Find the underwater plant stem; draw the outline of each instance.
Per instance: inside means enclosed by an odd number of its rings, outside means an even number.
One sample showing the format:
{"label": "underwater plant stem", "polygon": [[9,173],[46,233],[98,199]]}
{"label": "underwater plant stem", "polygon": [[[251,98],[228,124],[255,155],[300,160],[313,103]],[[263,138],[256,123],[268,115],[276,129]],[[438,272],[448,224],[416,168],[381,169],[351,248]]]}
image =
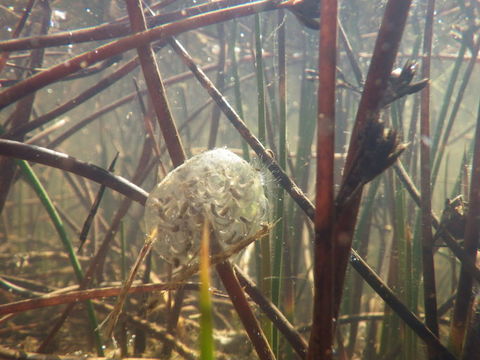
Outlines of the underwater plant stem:
{"label": "underwater plant stem", "polygon": [[234,272],[231,264],[227,261],[222,262],[217,264],[216,267],[217,272],[231,300],[258,355],[261,360],[275,360],[275,357],[262,329],[250,306],[243,290]]}
{"label": "underwater plant stem", "polygon": [[[137,50],[144,77],[153,107],[157,116],[157,120],[161,129],[165,143],[174,167],[179,166],[185,161],[186,157],[177,128],[174,121],[168,102],[166,95],[165,87],[162,80],[157,63],[155,59],[155,54],[150,43],[146,43],[137,47]],[[127,8],[133,33],[138,33],[147,30],[142,4],[140,0],[127,0]]]}
{"label": "underwater plant stem", "polygon": [[265,92],[263,70],[263,54],[261,33],[260,22],[260,18],[259,14],[255,14],[254,18],[255,20],[255,65],[257,88],[257,110],[258,132],[258,137],[259,141],[265,145],[266,141],[265,108]]}
{"label": "underwater plant stem", "polygon": [[302,359],[306,359],[308,344],[304,339],[288,320],[282,312],[278,308],[278,307],[269,300],[246,274],[238,267],[234,266],[235,272],[240,283],[244,288],[245,291],[250,297],[262,310],[270,319],[274,323],[276,328],[283,334],[293,348]]}
{"label": "underwater plant stem", "polygon": [[432,183],[435,185],[441,162],[445,153],[445,149],[447,145],[454,122],[462,104],[463,98],[474,69],[477,61],[477,57],[480,49],[480,36],[474,44],[472,50],[472,56],[468,63],[463,75],[462,81],[459,87],[456,98],[454,103],[442,138],[438,145],[436,153],[437,155],[433,166]]}
{"label": "underwater plant stem", "polygon": [[335,304],[334,288],[335,278],[334,272],[335,246],[332,240],[334,217],[334,148],[336,69],[337,37],[337,0],[325,0],[321,2],[320,41],[319,47],[320,51],[318,67],[319,71],[319,84],[317,94],[318,109],[317,114],[317,152],[316,175],[316,209],[314,221],[315,228],[314,245],[314,291],[312,325],[310,336],[307,359],[333,359],[333,353],[335,308],[340,306]]}
{"label": "underwater plant stem", "polygon": [[43,148],[38,146],[25,144],[20,142],[9,140],[0,139],[0,155],[4,155],[45,165],[71,172],[104,185],[142,204],[144,204],[148,196],[147,192],[129,181],[119,176],[113,175],[106,170],[95,165],[78,160],[66,154]]}
{"label": "underwater plant stem", "polygon": [[138,66],[138,58],[129,61],[117,70],[107,76],[94,85],[73,98],[45,114],[27,123],[8,130],[2,137],[14,139],[18,138],[60,116],[91,98],[93,97],[128,74]]}
{"label": "underwater plant stem", "polygon": [[[469,208],[465,228],[465,237],[464,246],[468,257],[475,262],[478,246],[478,241],[480,233],[480,225],[478,221],[478,214],[480,214],[480,101],[477,114],[477,119],[472,167],[471,183],[469,199]],[[471,311],[473,296],[472,291],[473,283],[473,279],[470,273],[465,269],[465,265],[462,264],[458,285],[454,308],[449,342],[455,354],[460,354],[463,345],[466,328]]]}
{"label": "underwater plant stem", "polygon": [[353,49],[340,19],[338,19],[338,30],[340,37],[341,41],[343,42],[344,48],[346,52],[347,58],[348,58],[358,86],[362,86],[363,82],[363,78],[362,71],[357,61],[358,57],[353,51]]}
{"label": "underwater plant stem", "polygon": [[197,66],[192,58],[186,51],[182,45],[177,40],[173,39],[169,42],[172,47],[182,59],[190,70],[192,71],[197,79],[222,110],[228,119],[259,157],[260,159],[281,185],[285,189],[307,214],[312,220],[314,216],[314,207],[310,200],[305,195],[302,191],[291,179],[266,150],[263,144],[254,135],[249,129],[230,104],[226,100],[202,70]]}
{"label": "underwater plant stem", "polygon": [[[177,40],[172,39],[171,44],[172,48],[181,56],[183,60],[194,74],[202,85],[222,109],[228,119],[257,154],[281,186],[290,194],[292,198],[312,221],[314,221],[315,209],[313,205],[302,191],[266,152],[263,146],[250,131],[242,120],[235,111],[200,68],[196,65],[191,57]],[[400,304],[405,307],[397,297],[390,291],[385,283],[378,277],[368,265],[354,250],[349,248],[348,252],[352,254],[351,258],[347,258],[355,269],[365,278],[366,274],[375,279],[370,284],[398,314],[396,304]],[[405,3],[401,3],[398,7],[395,6],[389,10],[389,18],[393,16],[395,20],[389,24],[395,24],[398,19],[398,14],[403,12],[408,11],[408,7]],[[416,333],[422,332],[428,339],[424,341],[441,345],[436,338],[431,340],[431,332],[424,332],[424,329],[420,330],[413,328]],[[395,32],[394,37],[398,42],[397,26],[394,31],[389,25],[387,30]],[[371,75],[373,83],[377,83],[377,77]],[[404,319],[405,322],[410,326],[412,323]],[[384,45],[379,45],[380,49],[385,49]],[[377,59],[376,66],[381,67]],[[378,100],[381,92],[377,92]],[[351,219],[346,216],[345,221]],[[390,67],[391,68],[393,64],[393,58]],[[386,76],[390,76],[387,71]],[[354,224],[349,224],[349,226],[354,226]],[[425,326],[419,321],[420,325]],[[345,267],[342,272],[345,273]],[[399,313],[402,318],[403,314]],[[341,235],[349,235],[345,233]]]}
{"label": "underwater plant stem", "polygon": [[[266,122],[265,93],[263,55],[260,19],[259,14],[255,14],[254,18],[255,30],[255,68],[257,91],[257,115],[258,139],[262,144],[266,144]],[[259,282],[263,291],[267,297],[271,297],[271,274],[272,276],[271,265],[270,236],[260,239],[260,254],[257,258],[260,263],[260,273]],[[271,323],[267,321],[261,323],[266,333],[267,338],[271,343],[272,339],[272,330]]]}
{"label": "underwater plant stem", "polygon": [[[155,111],[158,123],[161,130],[166,147],[174,167],[178,167],[185,162],[186,156],[181,139],[171,112],[166,92],[155,57],[155,54],[150,43],[147,43],[137,47],[137,50],[144,77],[150,97],[152,105]],[[127,9],[133,32],[141,32],[147,29],[141,0],[127,0]],[[170,328],[168,329],[173,335],[178,321],[178,315],[183,303],[184,292],[182,288],[176,294],[176,299],[175,306],[178,307],[178,313],[174,312],[170,314],[169,322]],[[168,346],[164,349],[167,355],[171,351],[171,347]]]}
{"label": "underwater plant stem", "polygon": [[[224,91],[225,83],[226,59],[226,48],[227,44],[226,41],[225,28],[223,23],[219,23],[217,26],[217,31],[219,42],[220,52],[218,56],[218,67],[216,81],[217,88],[221,91]],[[208,143],[208,149],[212,149],[215,148],[216,140],[218,135],[219,129],[219,122],[221,113],[219,108],[215,105],[212,110],[212,118],[211,122],[209,138]]]}
{"label": "underwater plant stem", "polygon": [[[72,266],[78,282],[80,285],[84,278],[82,269],[72,244],[68,236],[62,221],[51,200],[48,194],[34,172],[26,161],[19,160],[17,163],[28,178],[31,184],[48,213],[70,258],[70,262]],[[88,317],[90,322],[97,349],[98,356],[103,356],[103,344],[98,327],[98,322],[91,302],[87,300],[86,304]]]}
{"label": "underwater plant stem", "polygon": [[[228,51],[231,64],[231,69],[233,80],[233,84],[235,100],[236,109],[240,117],[244,118],[242,99],[241,91],[240,86],[240,79],[238,69],[238,63],[237,58],[235,52],[236,46],[236,38],[238,23],[237,25],[237,20],[233,20],[233,23],[231,31],[231,38],[229,42]],[[250,156],[248,146],[246,142],[242,138],[242,143],[243,157],[246,161],[250,161]]]}
{"label": "underwater plant stem", "polygon": [[[12,39],[16,39],[18,38],[26,23],[31,13],[35,0],[29,0],[27,4],[24,7],[23,13],[16,26],[15,29],[12,34]],[[1,74],[10,56],[10,52],[6,52],[4,51],[0,53],[0,72]]]}
{"label": "underwater plant stem", "polygon": [[[106,187],[105,185],[101,185],[97,193],[87,216],[85,220],[81,231],[79,237],[79,243],[78,252],[80,252],[87,239],[88,233],[89,233],[96,215],[97,215],[99,207],[102,201],[105,191]],[[119,152],[117,152],[108,169],[109,172],[114,172],[115,165],[119,155]],[[95,247],[92,248],[94,253]]]}
{"label": "underwater plant stem", "polygon": [[[286,29],[285,14],[283,10],[279,10],[277,20],[278,28],[277,32],[278,38],[278,85],[279,107],[279,141],[277,158],[280,167],[286,170],[286,105],[287,97],[286,90],[287,86],[286,81],[286,54],[285,35]],[[272,283],[271,281],[272,291],[272,301],[278,308],[280,305],[280,290],[283,278],[283,268],[284,236],[285,222],[284,217],[285,213],[284,208],[284,191],[282,187],[278,187],[275,208],[275,218],[278,222],[275,228],[272,247],[273,251]],[[279,352],[279,341],[277,328],[275,327],[272,334],[272,347],[278,358]]]}
{"label": "underwater plant stem", "polygon": [[[347,179],[355,160],[358,156],[361,135],[369,121],[378,119],[378,112],[383,93],[386,88],[387,84],[403,33],[411,4],[411,0],[389,0],[386,5],[384,14],[376,42],[365,85],[359,105],[348,151],[343,180]],[[336,247],[335,252],[335,303],[337,307],[335,313],[338,313],[343,290],[346,270],[351,249],[351,244],[361,197],[362,186],[349,206],[337,215],[334,233]]]}
{"label": "underwater plant stem", "polygon": [[[133,200],[127,197],[123,199],[108,229],[96,255],[90,263],[85,273],[84,279],[80,284],[80,289],[87,289],[93,278],[96,271],[98,274],[102,273],[103,265],[106,255],[110,249],[110,245],[120,226],[123,218],[126,214]],[[139,161],[133,177],[133,184],[141,184],[148,173],[146,164],[151,155],[151,147],[147,140],[145,141]],[[55,323],[49,333],[40,346],[40,350],[46,348],[49,343],[60,329],[72,310],[75,304],[71,304],[65,308],[65,309]],[[147,200],[145,195],[145,199],[143,203]]]}
{"label": "underwater plant stem", "polygon": [[260,11],[267,11],[276,9],[280,7],[280,1],[265,0],[245,4],[191,17],[180,21],[161,26],[125,37],[72,58],[67,61],[40,72],[8,88],[0,93],[0,110],[14,102],[68,75],[81,70],[95,63],[154,41],[164,41],[171,36],[191,30],[224,21],[230,20],[236,17],[250,15]]}
{"label": "underwater plant stem", "polygon": [[[370,185],[359,218],[352,247],[358,250],[359,255],[363,257],[367,256],[370,240],[370,236],[375,196],[376,196],[380,183],[380,179],[376,178]],[[349,291],[350,291],[350,303],[349,314],[357,314],[361,312],[362,299],[361,297],[364,287],[364,282],[360,280],[360,274],[352,274],[353,278],[353,284]],[[350,325],[349,341],[348,342],[347,352],[351,357],[354,352],[356,342],[358,338],[358,332],[359,324],[355,322]],[[370,328],[375,325],[369,324]]]}
{"label": "underwater plant stem", "polygon": [[[22,98],[16,105],[15,108],[4,122],[1,130],[2,134],[4,131],[3,127],[7,128],[8,126],[13,127],[22,125],[29,122],[33,109],[34,102],[37,94],[33,92]],[[0,213],[3,211],[7,197],[15,175],[16,165],[14,160],[0,156],[0,167],[2,170],[0,173]],[[38,5],[41,9],[40,26],[40,34],[45,34],[48,32],[50,25],[50,19],[52,12],[48,2],[42,2]],[[29,65],[33,68],[42,66],[44,59],[44,49],[36,49],[30,53]],[[32,73],[29,71],[24,71],[22,76],[28,76]]]}
{"label": "underwater plant stem", "polygon": [[371,287],[375,289],[382,286],[383,290],[379,295],[402,319],[427,345],[435,347],[442,356],[442,360],[455,360],[456,358],[440,341],[438,337],[433,334],[414,313],[413,313],[397,298],[392,290],[385,284],[383,282],[379,276],[372,271],[370,272],[365,272],[365,269],[369,267],[366,263],[362,268],[358,266],[359,263],[364,261],[352,252],[351,257],[351,264]]}
{"label": "underwater plant stem", "polygon": [[441,108],[439,113],[436,127],[434,135],[432,141],[432,154],[436,154],[439,142],[443,129],[446,117],[453,93],[456,82],[462,65],[464,61],[465,54],[467,49],[467,45],[466,41],[462,41],[461,46],[458,52],[454,67],[451,73],[447,88],[446,89]]}
{"label": "underwater plant stem", "polygon": [[[71,31],[67,31],[51,34],[39,36],[23,37],[19,39],[13,39],[0,42],[0,51],[17,51],[76,44],[86,42],[104,40],[130,35],[131,31],[127,18],[124,17],[111,23],[105,23],[97,26],[89,27]],[[197,15],[206,13],[229,7],[246,3],[248,0],[220,0],[210,3],[206,3],[196,6],[183,9],[170,13],[164,13],[147,18],[147,24],[149,29],[166,23],[180,20]],[[151,5],[152,10],[159,7]]]}
{"label": "underwater plant stem", "polygon": [[[99,109],[78,122],[59,136],[55,138],[48,144],[47,148],[54,148],[78,131],[101,116],[129,102],[138,97],[139,94],[136,91],[119,99]],[[37,123],[35,127],[18,129],[15,133],[21,133],[33,130],[37,127],[53,119],[52,115],[58,111],[55,109],[50,112],[39,117],[38,120],[43,119],[42,123]],[[165,80],[164,84],[167,86],[184,80],[192,76],[191,71],[171,77]],[[210,71],[216,69],[216,64],[205,67],[205,71]],[[83,95],[81,93],[77,98],[71,99],[70,101],[74,102]],[[187,121],[180,126],[179,131],[187,125]],[[144,89],[139,91],[140,95],[145,93],[148,90]],[[31,122],[31,123],[36,122],[37,119]],[[63,107],[62,104],[59,108]]]}
{"label": "underwater plant stem", "polygon": [[[431,209],[431,172],[430,153],[431,149],[430,134],[430,86],[428,83],[421,93],[420,128],[421,132],[420,151],[421,203],[421,223],[422,257],[423,281],[425,315],[427,327],[438,337],[439,331],[437,311],[437,300],[435,278],[434,258]],[[433,31],[433,25],[435,5],[435,0],[428,0],[425,26],[423,50],[422,73],[422,78],[430,78],[430,71]],[[435,347],[427,347],[428,358],[432,360],[437,359],[438,355]]]}
{"label": "underwater plant stem", "polygon": [[[455,256],[456,256],[465,268],[476,280],[480,282],[480,269],[476,266],[475,261],[471,259],[467,253],[457,242],[452,235],[447,232],[445,232],[442,239]],[[400,160],[394,167],[396,173],[399,179],[400,179],[413,200],[420,208],[421,205],[420,194],[414,185],[413,182],[405,170]],[[438,232],[440,229],[440,221],[436,215],[432,212],[431,215],[432,221],[432,225]]]}

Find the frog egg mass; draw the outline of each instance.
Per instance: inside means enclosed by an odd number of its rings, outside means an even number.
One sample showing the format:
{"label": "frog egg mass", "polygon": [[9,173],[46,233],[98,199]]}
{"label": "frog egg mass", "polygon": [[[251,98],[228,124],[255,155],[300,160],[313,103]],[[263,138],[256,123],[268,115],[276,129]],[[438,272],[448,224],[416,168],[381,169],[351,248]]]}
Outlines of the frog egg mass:
{"label": "frog egg mass", "polygon": [[194,156],[168,174],[151,192],[147,201],[145,215],[147,234],[156,234],[157,238],[154,247],[165,260],[176,265],[189,263],[195,258],[199,250],[203,224],[206,219],[209,223],[216,242],[225,250],[231,245],[244,238],[253,236],[267,220],[268,201],[265,195],[262,174],[246,161],[227,149],[214,149]]}

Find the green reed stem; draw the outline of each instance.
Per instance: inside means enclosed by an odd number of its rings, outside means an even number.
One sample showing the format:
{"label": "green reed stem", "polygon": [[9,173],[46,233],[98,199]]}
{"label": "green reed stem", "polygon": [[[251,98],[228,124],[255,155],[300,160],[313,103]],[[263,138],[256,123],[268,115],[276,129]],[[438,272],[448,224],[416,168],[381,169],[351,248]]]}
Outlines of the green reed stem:
{"label": "green reed stem", "polygon": [[[367,256],[370,237],[371,224],[374,207],[374,202],[380,183],[380,178],[377,178],[370,184],[363,207],[360,214],[356,231],[354,237],[352,248],[357,249],[359,255],[365,258]],[[362,302],[362,294],[364,287],[364,283],[358,274],[352,272],[351,275],[353,279],[351,288],[346,295],[350,300],[350,306],[349,310],[352,315],[360,313]],[[349,339],[347,351],[350,357],[353,354],[357,338],[358,328],[359,322],[355,322],[350,325]]]}
{"label": "green reed stem", "polygon": [[120,233],[121,253],[121,278],[123,283],[126,279],[127,274],[126,257],[126,251],[125,253],[126,247],[126,242],[124,226],[123,220],[120,224]]}
{"label": "green reed stem", "polygon": [[[220,48],[220,52],[218,58],[218,68],[216,80],[216,86],[222,93],[225,89],[225,72],[226,50],[227,43],[226,45],[225,27],[223,23],[219,23],[217,26],[218,40]],[[208,142],[208,148],[212,150],[215,146],[218,134],[221,111],[218,106],[214,106],[212,112],[210,132]]]}
{"label": "green reed stem", "polygon": [[445,129],[443,137],[436,150],[437,155],[432,169],[432,187],[435,185],[440,166],[450,134],[458,112],[462,103],[463,98],[468,84],[472,76],[473,71],[475,66],[480,46],[480,39],[477,40],[472,51],[472,57],[469,62],[463,76],[463,78],[458,91],[457,96],[453,105],[447,125]]}
{"label": "green reed stem", "polygon": [[[285,20],[285,15],[283,11],[278,11],[278,55],[279,97],[279,142],[277,158],[280,167],[286,170],[286,71],[285,36],[286,27]],[[276,196],[275,218],[278,222],[275,229],[273,248],[274,255],[272,277],[272,301],[278,308],[282,275],[284,228],[285,224],[284,219],[284,191],[282,187],[278,187],[277,198]],[[275,327],[273,330],[272,347],[276,356],[279,356],[278,330]]]}
{"label": "green reed stem", "polygon": [[[238,69],[238,64],[235,52],[236,37],[237,31],[237,21],[234,19],[231,31],[231,37],[229,43],[228,51],[231,64],[231,73],[233,78],[234,84],[233,83],[235,103],[237,112],[239,114],[240,118],[244,119],[244,116],[242,100],[240,85],[240,79]],[[243,153],[243,157],[246,161],[250,161],[250,158],[248,145],[242,137],[241,141]]]}
{"label": "green reed stem", "polygon": [[[69,256],[72,267],[79,283],[83,282],[83,274],[80,263],[61,219],[57,211],[48,194],[29,164],[25,161],[21,160],[17,160],[17,163],[27,178],[46,210]],[[102,341],[98,327],[98,323],[91,300],[86,302],[87,311],[90,323],[93,329],[97,350],[98,356],[104,356]]]}
{"label": "green reed stem", "polygon": [[465,54],[467,49],[467,45],[465,41],[463,41],[459,51],[453,68],[450,77],[443,100],[441,108],[439,113],[436,127],[434,136],[432,140],[432,153],[436,154],[440,140],[441,134],[443,130],[448,109],[451,102],[452,97],[455,85],[459,75],[460,69],[463,63]]}
{"label": "green reed stem", "polygon": [[[388,252],[392,255],[388,257],[388,269],[387,280],[388,284],[397,294],[400,292],[399,285],[401,284],[400,273],[400,256],[399,251],[400,245],[396,239],[402,234],[398,227],[396,210],[395,195],[396,188],[395,184],[390,173],[388,172],[384,178],[385,182],[386,199],[385,197],[391,222],[393,223],[393,236],[395,240],[391,241],[391,245]],[[400,322],[398,317],[394,315],[389,307],[385,305],[384,313],[384,317],[382,325],[381,340],[379,348],[379,353],[381,357],[388,357],[388,353],[397,346],[404,341],[403,333],[399,333]]]}
{"label": "green reed stem", "polygon": [[265,110],[265,99],[263,67],[263,56],[262,43],[260,23],[260,17],[257,13],[254,18],[255,18],[255,61],[256,73],[257,87],[258,109],[258,137],[259,141],[265,144],[266,140]]}
{"label": "green reed stem", "polygon": [[[263,69],[263,56],[261,30],[260,17],[257,13],[254,18],[255,20],[255,57],[256,73],[258,102],[258,138],[261,143],[266,144],[265,102],[265,89]],[[271,293],[271,264],[270,237],[268,236],[260,239],[261,265],[261,287],[267,297],[270,297]],[[272,327],[270,322],[263,324],[267,338],[271,341],[272,337]]]}

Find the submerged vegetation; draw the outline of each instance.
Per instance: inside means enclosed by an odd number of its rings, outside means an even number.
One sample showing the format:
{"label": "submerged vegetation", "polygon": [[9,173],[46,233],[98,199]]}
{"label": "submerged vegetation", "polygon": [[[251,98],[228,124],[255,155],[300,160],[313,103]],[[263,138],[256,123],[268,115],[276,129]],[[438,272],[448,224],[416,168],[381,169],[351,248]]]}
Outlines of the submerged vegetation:
{"label": "submerged vegetation", "polygon": [[82,359],[108,356],[201,359],[476,359],[480,353],[478,284],[480,273],[476,260],[480,230],[480,106],[477,92],[480,2],[471,0],[386,1],[316,0],[119,1],[22,0],[0,2],[0,246],[0,359]]}

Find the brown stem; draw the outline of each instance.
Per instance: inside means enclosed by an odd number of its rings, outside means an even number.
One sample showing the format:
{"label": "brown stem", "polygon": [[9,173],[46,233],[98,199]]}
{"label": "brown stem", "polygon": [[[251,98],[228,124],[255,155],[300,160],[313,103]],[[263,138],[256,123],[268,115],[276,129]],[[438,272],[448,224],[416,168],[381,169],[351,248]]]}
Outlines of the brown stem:
{"label": "brown stem", "polygon": [[[480,225],[478,221],[478,214],[480,214],[480,104],[479,104],[477,116],[477,123],[476,128],[471,180],[469,200],[469,208],[465,230],[465,239],[464,246],[468,257],[471,261],[475,262],[478,246],[478,240],[480,232]],[[466,270],[466,266],[462,264],[459,280],[452,321],[451,326],[450,342],[455,352],[459,354],[462,348],[467,322],[472,309],[473,293],[472,294],[473,278],[470,273]]]}
{"label": "brown stem", "polygon": [[157,27],[153,29],[134,34],[129,36],[99,47],[92,51],[87,52],[73,58],[61,64],[54,66],[31,77],[7,89],[0,93],[0,110],[12,103],[68,75],[81,70],[95,63],[100,61],[154,41],[165,40],[174,35],[198,28],[232,19],[236,17],[251,15],[257,12],[272,10],[279,8],[278,1],[265,0],[237,6],[191,17],[184,20]]}
{"label": "brown stem", "polygon": [[15,139],[24,135],[28,132],[39,127],[56,118],[86,101],[116,82],[129,73],[138,65],[138,58],[135,58],[127,63],[117,70],[104,78],[94,85],[55,109],[39,117],[34,120],[22,125],[14,127],[1,136],[5,138]]}
{"label": "brown stem", "polygon": [[231,265],[227,260],[216,265],[217,272],[225,288],[228,293],[233,304],[256,351],[261,360],[274,360],[275,357],[257,319],[249,305],[244,292],[235,274]]}
{"label": "brown stem", "polygon": [[[129,24],[125,17],[111,23],[107,23],[84,29],[75,30],[40,36],[27,37],[0,42],[0,51],[18,51],[74,44],[78,43],[111,39],[128,35],[131,33]],[[181,20],[189,17],[232,6],[242,4],[248,2],[245,0],[222,0],[208,3],[170,13],[166,13],[150,17],[147,20],[148,29],[171,22]],[[151,9],[158,9],[158,6],[151,6]]]}
{"label": "brown stem", "polygon": [[[151,44],[147,43],[137,47],[139,57],[144,77],[147,87],[163,136],[165,142],[174,167],[181,165],[186,158],[177,129],[170,110],[165,90],[155,58]],[[147,29],[141,2],[138,0],[127,0],[127,8],[133,33],[139,33]]]}
{"label": "brown stem", "polygon": [[323,0],[321,4],[320,38],[319,75],[317,125],[317,152],[315,234],[314,251],[314,305],[307,360],[322,359],[328,360],[333,358],[334,327],[335,309],[340,306],[335,304],[334,291],[335,274],[334,270],[335,248],[332,237],[334,217],[334,149],[335,109],[336,59],[337,47],[337,0]]}
{"label": "brown stem", "polygon": [[[24,8],[24,10],[22,16],[19,20],[12,35],[12,39],[14,39],[18,38],[26,23],[31,13],[32,8],[34,4],[35,0],[29,0],[29,1]],[[9,58],[10,54],[10,52],[3,52],[1,53],[0,54],[0,73],[2,72]]]}
{"label": "brown stem", "polygon": [[289,342],[292,347],[302,359],[306,359],[308,345],[301,335],[298,332],[289,322],[287,318],[283,314],[269,299],[265,297],[261,291],[249,277],[240,270],[236,265],[234,269],[239,281],[245,291],[250,297],[262,310],[266,314],[276,327],[285,337]]}
{"label": "brown stem", "polygon": [[[387,81],[391,73],[410,7],[411,0],[389,0],[386,5],[385,12],[375,45],[374,51],[358,110],[348,152],[344,173],[344,180],[346,179],[358,156],[360,135],[364,130],[369,120],[377,119],[382,93],[386,90]],[[338,307],[334,313],[338,314],[343,290],[345,275],[351,249],[351,243],[356,222],[361,196],[361,187],[347,208],[338,215],[334,232],[335,242],[335,257],[336,261],[335,270],[335,303]]]}
{"label": "brown stem", "polygon": [[[13,160],[8,158],[0,157],[0,167],[2,170],[0,174],[0,214],[2,211],[16,171],[16,166]],[[35,93],[31,92],[18,103],[14,111],[10,115],[5,124],[11,123],[14,126],[19,126],[28,122],[30,118],[35,98]],[[43,9],[40,33],[43,34],[47,33],[50,26],[51,9],[47,1],[41,1],[40,5]],[[41,67],[43,63],[44,53],[44,49],[37,49],[31,53],[30,63],[32,67]]]}
{"label": "brown stem", "polygon": [[[0,315],[13,314],[19,313],[40,308],[72,303],[78,303],[86,300],[117,296],[121,293],[123,286],[119,286],[117,287],[111,287],[90,289],[70,291],[64,294],[59,294],[47,295],[37,298],[22,300],[15,302],[0,305]],[[176,289],[180,286],[185,286],[187,290],[198,290],[198,284],[170,283],[151,283],[149,284],[131,286],[127,293],[132,294],[159,291],[172,290]]]}

